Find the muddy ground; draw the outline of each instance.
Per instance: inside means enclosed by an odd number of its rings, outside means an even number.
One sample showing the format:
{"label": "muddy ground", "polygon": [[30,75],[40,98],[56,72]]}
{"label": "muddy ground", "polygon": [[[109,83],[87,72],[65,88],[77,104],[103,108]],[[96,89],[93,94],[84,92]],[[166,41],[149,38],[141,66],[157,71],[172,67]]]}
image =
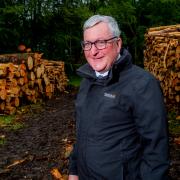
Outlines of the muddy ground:
{"label": "muddy ground", "polygon": [[[66,179],[68,159],[67,157],[69,153],[69,148],[72,143],[75,139],[75,132],[73,115],[74,113],[74,102],[76,93],[67,93],[58,96],[52,100],[48,100],[43,106],[39,106],[31,107],[29,112],[18,116],[17,120],[24,124],[24,128],[14,131],[10,131],[6,129],[0,129],[0,135],[7,137],[7,141],[4,146],[0,145],[0,180],[21,180],[25,179],[32,180],[51,180],[55,179],[55,176],[58,177],[59,173],[63,174],[65,179]],[[180,180],[180,146],[174,143],[172,135],[170,138],[171,161],[171,165],[169,173],[171,180]],[[52,169],[56,169],[56,172],[53,176]]]}

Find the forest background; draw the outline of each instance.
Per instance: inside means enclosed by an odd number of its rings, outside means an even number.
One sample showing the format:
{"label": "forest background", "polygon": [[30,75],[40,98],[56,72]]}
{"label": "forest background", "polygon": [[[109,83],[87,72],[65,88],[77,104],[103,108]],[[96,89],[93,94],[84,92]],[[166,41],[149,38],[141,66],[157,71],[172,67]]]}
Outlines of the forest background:
{"label": "forest background", "polygon": [[180,24],[180,0],[0,0],[0,54],[15,53],[18,51],[18,45],[23,44],[27,47],[31,48],[33,52],[42,52],[44,58],[54,60],[61,60],[65,62],[67,74],[70,75],[74,73],[76,68],[85,62],[82,50],[81,49],[80,42],[82,38],[82,26],[85,20],[90,16],[94,14],[99,14],[112,15],[118,22],[122,31],[123,46],[129,49],[133,56],[134,63],[143,67],[144,35],[148,28],[158,26]]}

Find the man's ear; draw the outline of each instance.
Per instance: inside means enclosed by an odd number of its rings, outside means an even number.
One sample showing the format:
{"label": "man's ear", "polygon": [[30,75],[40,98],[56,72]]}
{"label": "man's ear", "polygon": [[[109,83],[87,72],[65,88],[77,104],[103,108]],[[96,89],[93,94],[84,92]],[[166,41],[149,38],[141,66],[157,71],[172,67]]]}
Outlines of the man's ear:
{"label": "man's ear", "polygon": [[122,40],[119,36],[117,43],[118,43],[118,45],[122,46]]}
{"label": "man's ear", "polygon": [[119,54],[122,47],[122,39],[119,37],[117,41],[117,45],[119,50]]}

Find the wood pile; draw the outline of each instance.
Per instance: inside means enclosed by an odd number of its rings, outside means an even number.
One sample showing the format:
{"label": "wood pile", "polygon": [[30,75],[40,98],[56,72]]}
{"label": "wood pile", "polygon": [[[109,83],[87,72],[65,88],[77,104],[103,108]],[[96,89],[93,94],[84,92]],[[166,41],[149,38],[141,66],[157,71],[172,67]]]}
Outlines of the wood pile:
{"label": "wood pile", "polygon": [[45,98],[52,98],[56,92],[64,92],[68,81],[64,68],[64,62],[60,61],[55,61],[42,59],[42,54],[34,53],[20,53],[18,54],[10,54],[0,55],[0,113],[7,114],[15,114],[16,110],[23,102],[27,102],[34,103],[41,101]]}
{"label": "wood pile", "polygon": [[173,109],[179,114],[180,112],[180,57],[180,24],[176,25],[168,26],[163,26],[159,27],[149,28],[146,34],[145,35],[145,47],[146,47],[144,51],[144,64],[145,68],[153,74],[154,74],[156,78],[160,80],[160,81],[165,98],[165,102],[166,102],[168,108]]}

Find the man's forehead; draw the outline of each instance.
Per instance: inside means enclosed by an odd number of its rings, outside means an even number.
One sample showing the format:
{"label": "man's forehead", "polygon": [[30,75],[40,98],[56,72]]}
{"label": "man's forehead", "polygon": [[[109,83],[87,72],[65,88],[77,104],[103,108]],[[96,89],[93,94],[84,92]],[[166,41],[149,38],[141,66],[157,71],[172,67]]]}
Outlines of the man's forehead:
{"label": "man's forehead", "polygon": [[108,25],[102,22],[101,24],[98,24],[92,27],[85,30],[83,35],[85,40],[86,38],[88,41],[88,39],[92,40],[90,39],[95,40],[99,39],[110,38],[112,35],[112,33],[109,28]]}

